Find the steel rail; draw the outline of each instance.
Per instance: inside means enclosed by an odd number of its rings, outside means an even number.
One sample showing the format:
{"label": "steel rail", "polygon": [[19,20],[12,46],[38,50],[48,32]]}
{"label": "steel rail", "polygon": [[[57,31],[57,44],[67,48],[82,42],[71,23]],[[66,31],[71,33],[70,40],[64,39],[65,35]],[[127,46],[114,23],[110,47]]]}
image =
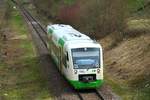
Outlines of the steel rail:
{"label": "steel rail", "polygon": [[84,100],[83,97],[78,90],[75,90],[75,92],[79,98],[80,100]]}
{"label": "steel rail", "polygon": [[99,93],[97,89],[95,89],[95,94],[102,100],[104,100],[103,96]]}
{"label": "steel rail", "polygon": [[31,14],[27,9],[23,8],[28,14],[28,16],[29,14],[31,18],[36,22],[37,22],[37,23],[44,33],[47,34],[46,30],[42,27],[42,26]]}
{"label": "steel rail", "polygon": [[[18,4],[15,0],[10,0],[16,5],[16,7],[17,5],[20,10],[28,20],[32,26],[33,28],[36,32],[43,43],[46,48],[48,49],[47,44],[45,39],[42,39],[44,38],[40,35],[44,33],[46,36],[47,34],[47,33],[40,23],[29,13],[26,9]],[[43,31],[42,32],[38,32],[40,31],[36,28],[39,27],[41,27],[39,28]],[[31,23],[34,21],[36,24]]]}
{"label": "steel rail", "polygon": [[[31,17],[31,15],[30,15],[26,12],[26,10],[25,11],[23,7],[19,7],[23,14],[25,15],[25,17],[28,19],[29,22],[29,21],[33,28],[36,32],[46,48],[49,49],[47,48],[46,40],[43,39],[43,37],[41,36],[41,32],[39,32],[39,30],[36,28],[41,25],[40,24],[34,24],[32,23],[33,21],[32,20],[33,20],[32,18],[33,18],[33,16]],[[37,23],[37,21],[34,20],[35,23]],[[39,25],[37,26],[37,25]],[[42,31],[44,31],[42,30]],[[42,32],[43,33],[43,32]]]}
{"label": "steel rail", "polygon": [[[105,100],[101,94],[99,93],[97,89],[93,89],[91,93],[93,94],[94,92],[95,96],[99,98],[99,100]],[[80,100],[86,100],[82,94],[83,93],[78,90],[75,90],[76,95],[78,96]],[[83,94],[86,95],[86,93]]]}

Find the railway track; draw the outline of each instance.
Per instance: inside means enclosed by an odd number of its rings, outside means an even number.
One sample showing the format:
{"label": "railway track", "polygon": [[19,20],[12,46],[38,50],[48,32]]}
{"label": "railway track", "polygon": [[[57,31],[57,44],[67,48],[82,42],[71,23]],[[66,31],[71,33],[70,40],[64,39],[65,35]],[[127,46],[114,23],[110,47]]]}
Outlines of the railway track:
{"label": "railway track", "polygon": [[[31,15],[29,11],[22,6],[19,5],[16,1],[12,0],[13,3],[16,4],[19,9],[23,15],[25,18],[26,16],[26,18],[31,25],[32,27],[35,31],[38,36],[42,42],[42,44],[47,48],[45,49],[49,49],[47,47],[46,41],[47,43],[47,33],[45,29],[40,23],[41,22],[39,22]],[[92,90],[83,90],[81,91],[75,90],[74,94],[76,94],[79,99],[80,100],[104,100],[104,99],[98,91],[99,90],[94,89]]]}
{"label": "railway track", "polygon": [[47,33],[45,29],[46,28],[42,28],[44,27],[31,15],[29,11],[22,6],[19,5],[16,1],[12,0],[13,3],[16,4],[16,5],[24,16],[25,18],[26,16],[26,18],[31,25],[33,29],[34,29],[36,33],[39,37],[40,39],[43,43],[46,48],[47,48],[47,43],[46,45],[47,37]]}
{"label": "railway track", "polygon": [[104,100],[103,96],[97,91],[99,90],[93,89],[91,90],[81,90],[83,91],[79,90],[76,90],[76,94],[77,94],[80,100]]}
{"label": "railway track", "polygon": [[47,38],[45,37],[47,37],[45,29],[43,28],[39,22],[35,20],[35,19],[24,7],[20,7],[20,9],[22,12],[26,17],[32,26],[33,28],[36,32],[39,37],[42,41],[45,47],[47,48],[47,43],[46,45]]}

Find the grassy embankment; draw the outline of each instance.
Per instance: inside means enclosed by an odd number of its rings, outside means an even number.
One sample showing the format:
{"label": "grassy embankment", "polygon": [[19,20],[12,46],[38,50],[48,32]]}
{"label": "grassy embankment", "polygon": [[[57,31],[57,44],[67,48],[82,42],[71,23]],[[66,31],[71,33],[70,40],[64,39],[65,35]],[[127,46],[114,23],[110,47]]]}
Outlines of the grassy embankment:
{"label": "grassy embankment", "polygon": [[46,86],[47,86],[46,82],[47,81],[42,78],[39,65],[38,59],[35,52],[34,47],[31,40],[28,29],[22,17],[18,11],[19,10],[13,9],[11,2],[10,4],[10,8],[8,8],[13,10],[9,10],[9,14],[8,19],[4,19],[7,20],[8,20],[6,25],[4,25],[8,27],[4,27],[2,28],[7,28],[8,31],[4,32],[7,34],[7,39],[6,41],[2,41],[1,39],[2,47],[3,48],[1,48],[3,52],[8,53],[3,58],[3,62],[0,62],[0,99],[5,100],[41,100],[51,98],[49,91]]}
{"label": "grassy embankment", "polygon": [[[103,43],[103,45],[109,48],[108,46],[109,45],[112,46],[109,44],[114,44],[110,42],[115,42],[115,44],[116,45],[109,50],[105,51],[105,67],[106,65],[105,78],[106,82],[105,83],[110,85],[115,92],[120,95],[123,99],[124,100],[149,100],[150,98],[150,94],[149,96],[150,90],[150,79],[149,81],[150,73],[149,65],[150,55],[150,28],[150,20],[144,15],[148,15],[144,10],[139,12],[139,14],[136,14],[127,20],[126,21],[126,31],[125,36],[122,41],[118,41],[120,42],[113,40],[118,36],[114,34],[109,35],[102,39]],[[131,9],[131,11],[135,11],[139,8],[142,7],[144,1],[140,0],[140,2],[131,1],[129,0],[128,5],[129,3],[129,9]],[[109,43],[105,43],[103,42],[105,41],[109,42]]]}

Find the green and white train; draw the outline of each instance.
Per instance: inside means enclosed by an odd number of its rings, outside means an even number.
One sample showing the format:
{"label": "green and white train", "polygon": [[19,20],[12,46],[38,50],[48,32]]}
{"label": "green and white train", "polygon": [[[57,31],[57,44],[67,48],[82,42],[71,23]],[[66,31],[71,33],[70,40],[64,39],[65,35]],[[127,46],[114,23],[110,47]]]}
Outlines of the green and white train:
{"label": "green and white train", "polygon": [[103,82],[103,56],[102,49],[101,45],[84,34],[81,33],[69,25],[59,24],[52,24],[54,25],[49,25],[47,26],[48,42],[47,42],[50,53],[55,62],[56,63],[59,70],[65,77],[69,82],[75,89],[84,89],[97,88],[101,86]]}

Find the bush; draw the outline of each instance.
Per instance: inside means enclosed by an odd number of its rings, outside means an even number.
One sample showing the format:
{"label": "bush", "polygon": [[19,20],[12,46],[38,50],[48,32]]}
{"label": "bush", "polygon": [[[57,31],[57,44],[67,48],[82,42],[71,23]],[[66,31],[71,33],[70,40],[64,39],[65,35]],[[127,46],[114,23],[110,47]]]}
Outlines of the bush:
{"label": "bush", "polygon": [[126,13],[125,8],[126,2],[121,0],[101,0],[91,0],[87,2],[86,0],[78,0],[78,1],[71,5],[64,5],[59,11],[58,19],[63,23],[71,24],[72,25],[84,33],[94,38],[98,38],[103,37],[108,34],[115,31],[122,31],[124,27],[124,21]]}
{"label": "bush", "polygon": [[76,3],[72,5],[66,5],[62,6],[60,10],[59,11],[57,18],[63,23],[74,24],[78,21],[79,21],[80,15],[79,17],[80,5],[77,3]]}
{"label": "bush", "polygon": [[92,36],[90,37],[96,38],[103,37],[108,34],[115,31],[122,31],[122,30],[124,26],[124,21],[126,13],[126,1],[122,0],[89,0],[87,3],[87,0],[67,0],[63,1],[57,0],[49,0],[44,2],[41,0],[35,0],[37,7],[48,16],[53,16],[50,18],[54,18],[57,19],[58,23],[62,23],[69,24],[73,26],[77,29],[86,34]]}
{"label": "bush", "polygon": [[81,18],[82,20],[80,21],[83,21],[82,26],[83,28],[83,24],[85,28],[84,31],[89,31],[87,32],[95,33],[96,37],[102,37],[108,34],[117,30],[122,30],[124,26],[124,21],[126,12],[125,9],[125,2],[121,0],[104,0],[98,1],[100,0],[91,0],[93,1],[86,2],[82,8],[81,15],[82,13]]}

